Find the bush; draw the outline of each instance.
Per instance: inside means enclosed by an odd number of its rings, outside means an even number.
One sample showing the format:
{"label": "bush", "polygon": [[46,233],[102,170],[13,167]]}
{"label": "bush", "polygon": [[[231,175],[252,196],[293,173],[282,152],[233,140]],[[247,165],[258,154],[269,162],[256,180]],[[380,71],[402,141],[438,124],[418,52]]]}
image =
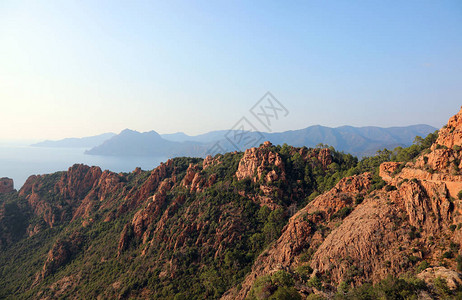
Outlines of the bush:
{"label": "bush", "polygon": [[456,260],[457,264],[457,269],[460,273],[462,270],[462,255],[458,255],[455,260]]}
{"label": "bush", "polygon": [[423,261],[418,265],[416,271],[417,269],[418,274],[419,273],[428,268],[431,265],[426,261],[425,260]]}
{"label": "bush", "polygon": [[459,200],[462,200],[462,190],[460,191],[459,191],[457,195]]}
{"label": "bush", "polygon": [[306,262],[310,261],[312,256],[315,252],[315,249],[311,248],[308,248],[304,253],[300,255],[300,258],[299,258],[301,262]]}
{"label": "bush", "polygon": [[385,187],[385,191],[390,192],[388,191],[392,191],[398,189],[394,186],[390,185],[386,185]]}
{"label": "bush", "polygon": [[322,286],[322,283],[319,277],[315,276],[313,276],[307,283],[308,286],[311,287],[315,288],[319,290],[321,290]]}
{"label": "bush", "polygon": [[311,274],[312,274],[313,270],[309,265],[301,265],[297,267],[296,272],[299,275],[300,279],[304,280],[305,281],[309,279]]}
{"label": "bush", "polygon": [[331,220],[336,218],[343,219],[349,215],[353,210],[353,208],[351,207],[343,207],[343,208],[339,210],[331,216]]}
{"label": "bush", "polygon": [[273,295],[268,298],[268,299],[275,300],[301,300],[302,298],[298,292],[292,287],[279,287]]}
{"label": "bush", "polygon": [[445,279],[440,277],[436,277],[434,281],[434,285],[438,294],[441,296],[447,296],[451,294],[451,292],[449,288]]}
{"label": "bush", "polygon": [[362,203],[364,199],[364,196],[360,194],[358,194],[355,199],[355,205],[358,205]]}

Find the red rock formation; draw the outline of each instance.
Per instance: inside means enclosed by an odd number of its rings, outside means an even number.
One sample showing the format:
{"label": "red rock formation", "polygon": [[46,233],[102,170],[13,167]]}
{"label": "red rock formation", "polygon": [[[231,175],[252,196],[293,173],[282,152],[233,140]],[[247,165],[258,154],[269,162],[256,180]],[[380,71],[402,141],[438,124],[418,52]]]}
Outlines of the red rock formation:
{"label": "red rock formation", "polygon": [[[132,199],[128,205],[131,207],[136,207],[138,206],[149,197],[153,195],[157,189],[160,183],[172,173],[173,169],[173,165],[172,160],[169,160],[165,163],[161,163],[158,167],[153,170],[147,180],[142,184],[140,188],[133,189],[127,196],[126,199]],[[119,212],[122,213],[128,208],[125,208]]]}
{"label": "red rock formation", "polygon": [[439,132],[435,147],[438,145],[442,145],[452,149],[454,145],[458,145],[458,146],[462,145],[462,107],[461,110],[454,116],[450,118],[446,126],[442,128]]}
{"label": "red rock formation", "polygon": [[251,178],[255,182],[261,179],[264,171],[271,167],[275,167],[277,170],[277,174],[273,169],[272,175],[266,178],[272,181],[272,178],[276,178],[283,180],[286,178],[284,166],[282,159],[278,153],[272,152],[269,148],[271,144],[265,142],[263,146],[259,148],[251,148],[246,150],[242,158],[239,163],[238,169],[236,173],[236,177],[239,181],[245,178]]}
{"label": "red rock formation", "polygon": [[69,168],[68,172],[64,172],[61,178],[57,183],[54,188],[56,193],[67,199],[78,200],[76,199],[82,200],[86,196],[89,191],[99,179],[102,173],[101,169],[98,167],[90,167],[82,164],[78,164]]}
{"label": "red rock formation", "polygon": [[323,239],[323,233],[316,228],[321,224],[327,223],[334,214],[344,207],[352,207],[356,205],[356,200],[365,195],[371,183],[371,174],[366,174],[359,176],[355,176],[342,179],[332,190],[315,198],[312,202],[292,216],[288,223],[283,230],[282,235],[272,247],[259,256],[252,269],[252,271],[243,282],[240,290],[231,290],[223,296],[223,299],[245,299],[245,298],[256,278],[263,275],[272,273],[282,269],[290,268],[293,264],[299,260],[298,256],[301,254],[303,249],[307,249],[311,246],[315,247],[322,243]]}
{"label": "red rock formation", "polygon": [[39,280],[44,278],[49,275],[54,273],[58,268],[64,265],[69,262],[70,258],[78,252],[81,245],[83,241],[80,233],[76,232],[67,239],[59,240],[54,244],[52,248],[48,253],[46,261],[39,276],[36,278]]}
{"label": "red rock formation", "polygon": [[12,179],[4,177],[5,178],[0,178],[0,194],[5,193],[9,193],[14,191],[14,184]]}

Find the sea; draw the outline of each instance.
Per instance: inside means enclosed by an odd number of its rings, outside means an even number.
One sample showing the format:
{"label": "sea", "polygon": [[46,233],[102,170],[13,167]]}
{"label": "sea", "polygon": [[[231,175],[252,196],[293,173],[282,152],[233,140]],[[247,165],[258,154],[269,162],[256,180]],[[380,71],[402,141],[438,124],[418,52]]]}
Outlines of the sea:
{"label": "sea", "polygon": [[0,142],[0,177],[8,177],[13,179],[15,189],[19,190],[23,185],[29,176],[53,173],[59,171],[64,171],[73,165],[77,163],[85,164],[89,166],[98,166],[103,170],[109,170],[117,173],[122,172],[130,172],[139,167],[144,170],[151,170],[157,167],[160,163],[168,160],[168,157],[127,157],[105,156],[90,155],[84,154],[86,149],[82,148],[60,148],[34,147],[29,144],[22,142]]}

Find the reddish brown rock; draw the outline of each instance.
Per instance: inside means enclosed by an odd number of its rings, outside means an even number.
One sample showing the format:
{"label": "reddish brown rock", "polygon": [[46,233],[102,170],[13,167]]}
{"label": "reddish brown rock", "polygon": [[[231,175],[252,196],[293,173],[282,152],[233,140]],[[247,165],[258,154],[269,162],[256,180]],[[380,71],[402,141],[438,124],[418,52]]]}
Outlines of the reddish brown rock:
{"label": "reddish brown rock", "polygon": [[394,173],[399,167],[402,164],[398,162],[385,162],[380,165],[379,171],[379,175],[386,181],[391,181],[395,174]]}
{"label": "reddish brown rock", "polygon": [[52,248],[48,253],[46,261],[38,278],[38,279],[43,278],[42,279],[49,275],[54,273],[58,268],[64,265],[69,262],[70,258],[78,252],[83,241],[83,238],[79,232],[74,233],[66,239],[59,240],[54,244]]}
{"label": "reddish brown rock", "polygon": [[457,114],[450,118],[446,126],[439,131],[438,138],[435,145],[442,145],[452,149],[454,145],[461,146],[462,144],[462,108]]}
{"label": "reddish brown rock", "polygon": [[263,275],[270,274],[278,270],[290,268],[294,263],[298,261],[298,257],[304,249],[310,248],[311,244],[314,248],[321,243],[323,239],[323,233],[316,229],[321,224],[326,224],[330,219],[332,215],[345,207],[353,207],[358,197],[365,195],[371,183],[371,174],[365,174],[360,176],[355,176],[342,179],[333,189],[326,193],[319,196],[293,216],[290,219],[276,243],[261,255],[257,259],[250,274],[244,279],[241,290],[231,290],[223,296],[223,299],[245,299],[256,278]]}
{"label": "reddish brown rock", "polygon": [[158,167],[153,170],[147,180],[142,183],[140,188],[136,188],[132,189],[126,197],[127,200],[130,199],[130,203],[128,203],[126,207],[124,207],[119,210],[119,214],[123,213],[127,210],[131,208],[137,207],[147,199],[154,194],[157,189],[159,185],[163,180],[171,175],[173,171],[173,165],[172,160],[169,160],[165,163],[161,163]]}
{"label": "reddish brown rock", "polygon": [[273,171],[277,172],[277,174],[270,175],[269,179],[275,175],[281,180],[286,180],[285,170],[284,165],[282,159],[279,154],[271,151],[267,148],[272,144],[267,144],[259,148],[251,148],[246,150],[242,158],[239,163],[238,169],[236,173],[236,177],[239,181],[245,178],[250,178],[255,182],[261,179],[264,171],[272,171],[270,170],[266,170],[270,167],[275,168]]}
{"label": "reddish brown rock", "polygon": [[204,170],[209,167],[218,164],[220,164],[220,161],[217,157],[216,159],[214,158],[210,155],[208,155],[204,160],[202,164],[202,169]]}
{"label": "reddish brown rock", "polygon": [[8,178],[4,177],[2,178],[0,178],[0,194],[5,193],[9,193],[14,191],[14,186],[13,179]]}
{"label": "reddish brown rock", "polygon": [[332,155],[330,149],[326,148],[322,149],[321,149],[318,155],[318,159],[321,163],[322,167],[325,169],[333,162]]}

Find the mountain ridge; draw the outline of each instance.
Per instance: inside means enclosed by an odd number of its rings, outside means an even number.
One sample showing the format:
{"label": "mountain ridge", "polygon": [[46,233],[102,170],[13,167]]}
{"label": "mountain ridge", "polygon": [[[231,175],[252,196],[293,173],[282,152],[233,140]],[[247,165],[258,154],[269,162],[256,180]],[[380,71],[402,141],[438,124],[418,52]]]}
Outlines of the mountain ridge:
{"label": "mountain ridge", "polygon": [[[343,126],[332,128],[319,125],[315,125],[302,129],[276,133],[254,132],[248,134],[261,142],[267,140],[275,144],[288,144],[299,147],[314,147],[319,144],[327,144],[337,149],[360,157],[374,154],[378,149],[410,146],[415,136],[424,136],[437,129],[427,125],[414,125],[403,127],[394,127],[384,128],[372,126],[359,127]],[[102,155],[128,155],[137,156],[162,155],[171,157],[176,156],[190,156],[205,157],[215,143],[219,143],[223,151],[227,152],[238,150],[242,151],[246,149],[238,149],[224,137],[229,131],[214,131],[195,136],[189,136],[183,133],[159,135],[163,139],[149,140],[149,138],[143,138],[143,133],[131,131],[138,134],[138,139],[130,142],[114,137],[100,145],[86,151],[87,154]],[[143,145],[135,148],[135,144]]]}
{"label": "mountain ridge", "polygon": [[268,141],[242,152],[234,152],[201,158],[182,157],[170,159],[152,171],[135,170],[130,173],[115,173],[83,165],[73,165],[68,171],[30,177],[19,191],[8,189],[0,195],[0,273],[9,275],[0,278],[0,297],[41,298],[99,298],[277,299],[288,298],[344,299],[394,297],[456,298],[462,290],[462,213],[462,128],[462,109],[438,133],[416,139],[412,146],[391,151],[382,149],[376,156],[362,159],[323,146],[312,148],[274,145]]}
{"label": "mountain ridge", "polygon": [[104,133],[98,135],[86,137],[78,138],[66,138],[59,140],[47,140],[40,142],[32,144],[31,146],[38,147],[57,147],[80,148],[90,148],[94,147],[111,138],[117,134],[113,133]]}

